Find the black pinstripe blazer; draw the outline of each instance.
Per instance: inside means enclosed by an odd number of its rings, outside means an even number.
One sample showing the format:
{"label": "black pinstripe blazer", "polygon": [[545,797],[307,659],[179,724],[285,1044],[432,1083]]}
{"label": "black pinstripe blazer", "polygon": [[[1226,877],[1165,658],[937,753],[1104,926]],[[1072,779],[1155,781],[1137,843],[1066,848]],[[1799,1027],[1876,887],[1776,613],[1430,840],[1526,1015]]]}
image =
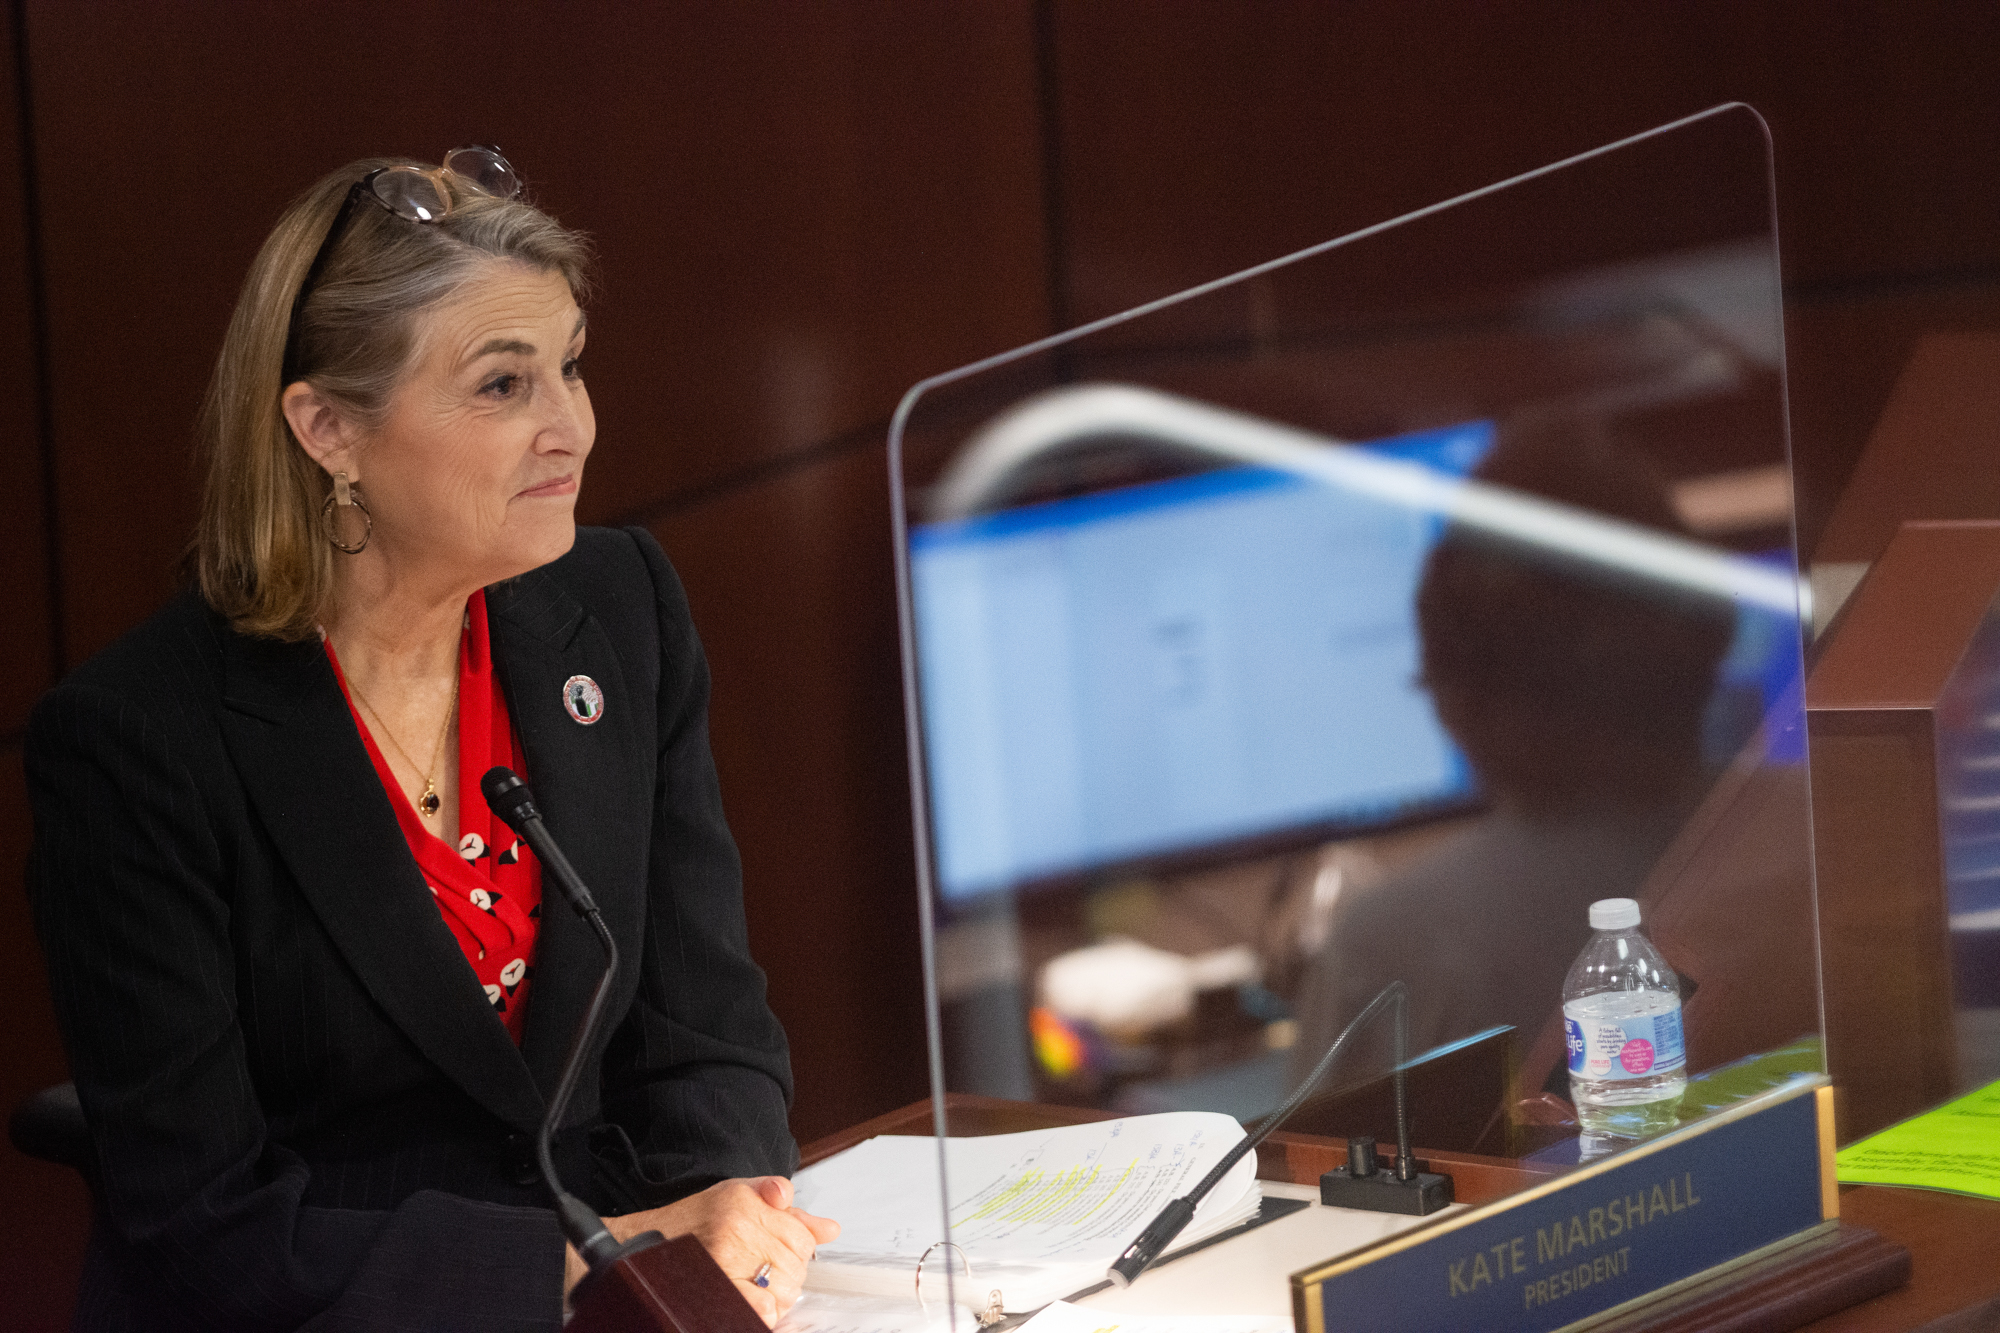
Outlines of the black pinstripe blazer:
{"label": "black pinstripe blazer", "polygon": [[[189,593],[65,680],[35,710],[26,753],[36,832],[28,880],[64,1037],[97,1152],[100,1208],[77,1318],[79,1328],[553,1329],[559,1326],[562,1242],[525,1152],[600,967],[596,940],[549,886],[523,1045],[511,1043],[430,897],[319,646],[245,638]],[[708,671],[676,576],[649,534],[585,528],[563,560],[488,591],[493,653],[547,823],[595,894],[623,955],[610,1025],[574,1102],[559,1152],[569,1185],[607,1213],[666,1202],[723,1177],[791,1171],[788,1050],[747,947],[737,856],[725,822],[707,738]],[[578,726],[560,704],[564,680],[590,675],[606,698],[598,724]]]}

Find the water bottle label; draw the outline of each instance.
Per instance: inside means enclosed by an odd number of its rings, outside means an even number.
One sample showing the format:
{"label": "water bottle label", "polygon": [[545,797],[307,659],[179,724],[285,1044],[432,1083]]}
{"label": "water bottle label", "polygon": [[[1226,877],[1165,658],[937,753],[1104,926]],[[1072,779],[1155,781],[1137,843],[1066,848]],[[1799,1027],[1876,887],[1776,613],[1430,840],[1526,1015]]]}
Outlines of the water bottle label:
{"label": "water bottle label", "polygon": [[1684,1065],[1685,1057],[1681,1015],[1678,1006],[1659,1014],[1617,1019],[1576,1015],[1577,1005],[1565,1005],[1565,1019],[1569,1073],[1594,1080],[1624,1080],[1674,1072]]}

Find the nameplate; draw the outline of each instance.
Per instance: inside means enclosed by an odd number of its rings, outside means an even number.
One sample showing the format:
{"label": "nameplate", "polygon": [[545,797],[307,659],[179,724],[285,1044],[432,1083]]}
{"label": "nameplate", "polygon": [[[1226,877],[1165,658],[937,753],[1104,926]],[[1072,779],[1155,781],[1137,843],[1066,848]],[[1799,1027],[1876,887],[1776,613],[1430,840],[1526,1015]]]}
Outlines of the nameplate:
{"label": "nameplate", "polygon": [[1443,1328],[1476,1328],[1485,1333],[1550,1333],[1671,1289],[1814,1228],[1836,1216],[1831,1089],[1817,1076],[1779,1089],[1533,1188],[1293,1274],[1294,1318],[1301,1333],[1424,1333]]}

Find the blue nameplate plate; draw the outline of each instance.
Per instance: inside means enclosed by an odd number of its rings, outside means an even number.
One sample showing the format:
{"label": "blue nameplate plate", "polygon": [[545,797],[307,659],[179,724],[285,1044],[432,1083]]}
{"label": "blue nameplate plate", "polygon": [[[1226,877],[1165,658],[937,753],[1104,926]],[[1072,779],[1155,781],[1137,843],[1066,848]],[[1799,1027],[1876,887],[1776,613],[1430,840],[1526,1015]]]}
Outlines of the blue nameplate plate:
{"label": "blue nameplate plate", "polygon": [[1299,1333],[1429,1333],[1441,1329],[1477,1329],[1484,1333],[1549,1333],[1689,1279],[1815,1227],[1838,1214],[1833,1176],[1831,1090],[1821,1078],[1790,1085],[1530,1189],[1292,1275],[1294,1314]]}

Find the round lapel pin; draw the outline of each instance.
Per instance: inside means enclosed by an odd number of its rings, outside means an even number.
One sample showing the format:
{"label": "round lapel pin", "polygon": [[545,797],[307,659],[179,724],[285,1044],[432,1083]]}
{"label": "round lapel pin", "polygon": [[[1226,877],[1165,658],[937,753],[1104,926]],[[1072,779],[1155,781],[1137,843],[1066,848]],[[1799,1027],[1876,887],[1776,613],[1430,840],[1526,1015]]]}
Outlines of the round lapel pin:
{"label": "round lapel pin", "polygon": [[562,694],[564,707],[570,717],[578,724],[588,726],[596,723],[602,718],[604,702],[602,690],[589,675],[574,675],[564,683]]}

